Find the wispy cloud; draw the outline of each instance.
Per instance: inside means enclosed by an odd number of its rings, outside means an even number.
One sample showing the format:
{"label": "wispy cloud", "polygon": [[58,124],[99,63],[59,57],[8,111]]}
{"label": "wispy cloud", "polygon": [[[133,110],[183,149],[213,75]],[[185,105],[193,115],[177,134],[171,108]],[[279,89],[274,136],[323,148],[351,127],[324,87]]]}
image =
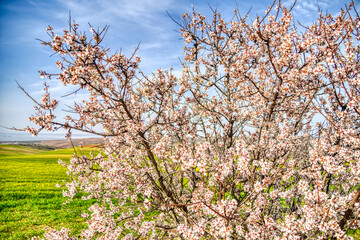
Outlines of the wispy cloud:
{"label": "wispy cloud", "polygon": [[[0,65],[0,125],[16,125],[20,127],[28,125],[27,116],[31,115],[33,103],[18,89],[14,80],[15,79],[21,83],[23,87],[36,97],[40,97],[42,93],[42,81],[39,77],[38,70],[44,70],[51,73],[59,72],[54,65],[58,56],[49,57],[52,53],[50,49],[40,45],[36,38],[45,40],[49,39],[45,30],[49,24],[60,34],[63,29],[68,27],[69,11],[73,20],[80,24],[81,31],[90,34],[88,23],[90,23],[95,27],[111,26],[102,45],[114,52],[120,49],[128,56],[141,41],[140,48],[138,54],[142,59],[141,67],[143,71],[149,74],[159,68],[167,69],[173,65],[176,76],[181,74],[179,61],[182,57],[183,42],[179,40],[178,27],[169,17],[167,11],[177,20],[185,12],[192,12],[192,3],[195,9],[206,15],[210,21],[212,16],[209,5],[218,10],[229,21],[233,15],[236,5],[243,15],[252,7],[251,15],[262,15],[267,7],[272,1],[264,0],[241,1],[229,0],[210,0],[206,1],[184,0],[46,0],[13,0],[9,1],[0,1],[0,51],[2,59]],[[343,0],[299,0],[294,10],[295,17],[299,17],[303,21],[312,21],[317,15],[318,4],[324,11],[337,12],[340,6],[344,5]],[[87,94],[80,92],[65,98],[60,97],[76,89],[63,87],[59,81],[49,80],[52,96],[59,98],[62,104],[72,105],[73,101],[79,101],[86,98]],[[293,0],[287,1],[292,4]]]}
{"label": "wispy cloud", "polygon": [[[299,21],[304,25],[308,25],[315,21],[319,15],[319,12],[336,14],[340,9],[342,7],[343,7],[350,2],[348,0],[348,2],[341,0],[316,0],[318,1],[310,0],[298,0],[296,3],[295,7],[293,9],[293,15],[294,13],[295,20]],[[295,0],[289,0],[284,2],[285,6],[289,6],[293,4]]]}

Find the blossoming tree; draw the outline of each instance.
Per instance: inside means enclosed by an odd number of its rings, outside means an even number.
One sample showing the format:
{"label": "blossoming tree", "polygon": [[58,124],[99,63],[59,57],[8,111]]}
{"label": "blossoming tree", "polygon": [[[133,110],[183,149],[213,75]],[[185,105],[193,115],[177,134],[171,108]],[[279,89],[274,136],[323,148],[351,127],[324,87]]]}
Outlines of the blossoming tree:
{"label": "blossoming tree", "polygon": [[[58,37],[50,26],[47,30],[52,40],[42,42],[60,56],[57,66],[61,69],[59,74],[40,73],[45,77],[55,78],[65,86],[74,85],[89,92],[88,99],[74,104],[75,115],[67,116],[63,122],[55,121],[55,111],[58,101],[51,99],[47,84],[43,98],[36,105],[37,113],[29,119],[40,127],[26,129],[36,135],[40,130],[69,129],[69,138],[73,129],[102,136],[105,142],[103,151],[97,156],[76,155],[65,165],[71,178],[64,195],[71,200],[77,192],[82,192],[85,198],[98,200],[83,216],[89,225],[78,237],[85,239],[146,239],[150,238],[217,239],[351,239],[350,232],[360,227],[360,75],[359,16],[352,2],[335,17],[320,12],[318,20],[308,28],[294,24],[290,10],[277,1],[264,14],[253,21],[235,11],[233,19],[227,23],[215,9],[210,20],[200,13],[184,14],[179,22],[181,35],[185,41],[182,76],[175,76],[173,72],[159,69],[149,76],[140,71],[140,59],[135,52],[130,57],[120,53],[112,54],[100,44],[107,29],[99,31],[92,30],[92,37],[87,37],[79,32],[78,25],[74,23]],[[50,231],[45,235],[49,239],[71,239],[67,229]],[[95,126],[101,126],[103,130],[97,131]]]}

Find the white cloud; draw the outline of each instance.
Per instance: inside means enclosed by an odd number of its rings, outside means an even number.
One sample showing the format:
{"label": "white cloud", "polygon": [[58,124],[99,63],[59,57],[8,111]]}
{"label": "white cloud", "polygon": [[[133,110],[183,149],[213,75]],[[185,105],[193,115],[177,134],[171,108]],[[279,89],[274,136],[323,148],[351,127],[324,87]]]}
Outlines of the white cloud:
{"label": "white cloud", "polygon": [[[59,72],[55,66],[56,56],[49,58],[52,53],[49,48],[41,47],[35,38],[48,39],[45,29],[51,24],[58,33],[68,26],[69,10],[73,20],[80,24],[80,29],[90,34],[88,25],[89,21],[94,27],[111,26],[103,43],[105,47],[109,48],[114,52],[121,48],[123,53],[129,56],[140,41],[141,43],[138,54],[143,60],[140,66],[147,74],[161,67],[166,69],[173,65],[175,69],[174,73],[179,76],[181,71],[178,58],[182,58],[182,43],[177,32],[178,27],[168,16],[166,11],[170,12],[175,19],[179,19],[184,12],[191,12],[191,3],[193,3],[196,10],[206,15],[210,21],[212,15],[208,3],[219,11],[227,21],[233,16],[233,11],[237,4],[243,16],[252,5],[251,17],[256,14],[263,15],[265,8],[273,1],[263,0],[242,1],[224,0],[194,1],[190,0],[47,0],[21,0],[19,1],[7,1],[1,4],[2,11],[0,35],[3,59],[1,76],[0,124],[15,123],[19,126],[24,126],[28,124],[26,120],[32,110],[33,103],[22,94],[15,84],[10,84],[15,78],[26,89],[38,99],[42,93],[42,82],[37,71],[41,69],[53,73]],[[338,12],[340,6],[344,5],[343,0],[320,0],[316,1],[306,0],[298,0],[298,4],[294,10],[295,17],[302,22],[312,22],[317,16],[318,4],[325,11]],[[48,81],[52,96],[59,98],[62,104],[72,105],[73,101],[79,101],[87,97],[82,92],[65,98],[60,97],[77,88],[65,88],[58,80]],[[292,0],[286,3],[292,3]]]}

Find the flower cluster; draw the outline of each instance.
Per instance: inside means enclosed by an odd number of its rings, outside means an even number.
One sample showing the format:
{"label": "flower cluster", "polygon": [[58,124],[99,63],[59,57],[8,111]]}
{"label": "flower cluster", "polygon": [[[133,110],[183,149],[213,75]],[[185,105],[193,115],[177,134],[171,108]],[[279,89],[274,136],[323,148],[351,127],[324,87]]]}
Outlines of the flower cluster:
{"label": "flower cluster", "polygon": [[[43,128],[50,130],[57,127],[91,133],[104,137],[104,148],[99,155],[75,155],[66,166],[72,179],[63,194],[71,200],[79,190],[85,199],[96,199],[97,203],[83,213],[89,227],[82,232],[81,239],[118,239],[158,238],[193,239],[352,239],[349,232],[360,227],[359,213],[360,189],[360,48],[358,44],[360,19],[352,3],[336,17],[320,14],[317,22],[300,32],[293,24],[291,9],[275,3],[263,16],[251,21],[235,12],[233,20],[227,23],[216,10],[210,22],[201,13],[183,14],[180,32],[185,41],[183,70],[180,78],[161,68],[148,77],[140,69],[141,60],[134,52],[129,58],[121,53],[112,54],[100,45],[107,28],[99,32],[91,28],[92,38],[79,33],[76,23],[60,36],[48,28],[51,41],[42,43],[60,55],[60,60],[56,63],[60,70],[58,78],[64,85],[72,84],[90,92],[87,100],[75,103],[73,109],[78,117],[68,116],[63,123],[54,121],[54,110],[58,101],[52,100],[46,86],[44,97],[36,108],[38,114],[30,118],[41,129],[26,129],[34,135]],[[53,240],[69,233],[63,230],[49,232],[46,237]],[[94,126],[101,126],[103,131],[94,130]],[[53,75],[41,72],[44,77]]]}

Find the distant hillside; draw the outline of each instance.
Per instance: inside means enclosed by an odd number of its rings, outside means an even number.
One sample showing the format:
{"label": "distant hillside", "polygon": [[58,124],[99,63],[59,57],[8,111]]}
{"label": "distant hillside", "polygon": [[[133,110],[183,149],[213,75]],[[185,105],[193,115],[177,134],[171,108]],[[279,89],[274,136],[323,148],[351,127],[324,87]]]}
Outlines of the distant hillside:
{"label": "distant hillside", "polygon": [[103,145],[103,142],[104,143],[102,138],[78,138],[76,139],[72,139],[70,143],[70,141],[66,139],[60,140],[48,140],[26,141],[0,141],[0,145],[1,144],[24,145],[39,149],[45,149],[66,148],[70,148],[68,147],[83,145],[81,146],[98,145]]}
{"label": "distant hillside", "polygon": [[83,138],[79,139],[72,139],[70,143],[70,141],[66,139],[62,140],[45,140],[40,142],[40,144],[45,146],[57,148],[67,148],[72,147],[72,145],[76,146],[83,145],[81,146],[96,145],[103,145],[104,143],[103,139],[101,138]]}

